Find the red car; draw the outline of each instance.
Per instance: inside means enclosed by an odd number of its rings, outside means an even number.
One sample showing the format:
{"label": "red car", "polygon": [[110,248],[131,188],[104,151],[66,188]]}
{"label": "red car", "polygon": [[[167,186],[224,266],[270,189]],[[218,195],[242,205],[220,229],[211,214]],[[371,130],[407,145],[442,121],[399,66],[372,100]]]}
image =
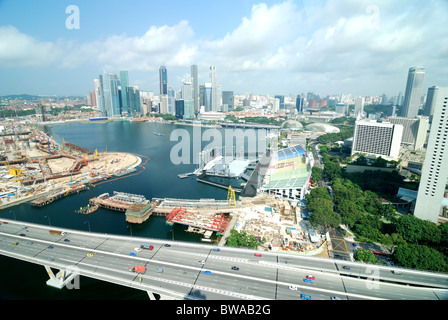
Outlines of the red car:
{"label": "red car", "polygon": [[259,253],[255,253],[254,255],[258,257],[259,257],[263,256]]}
{"label": "red car", "polygon": [[307,275],[306,278],[312,280],[316,279],[315,278],[315,277],[311,275]]}

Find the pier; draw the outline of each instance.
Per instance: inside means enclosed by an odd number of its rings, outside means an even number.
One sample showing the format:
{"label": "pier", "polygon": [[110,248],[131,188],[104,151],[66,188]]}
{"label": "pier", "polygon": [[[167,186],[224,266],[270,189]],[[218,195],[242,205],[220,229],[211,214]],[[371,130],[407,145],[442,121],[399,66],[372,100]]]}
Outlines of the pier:
{"label": "pier", "polygon": [[86,185],[82,184],[84,185],[74,186],[69,189],[65,189],[49,195],[45,195],[31,201],[30,202],[31,205],[41,207],[49,204],[63,197],[76,193],[78,193],[87,189]]}
{"label": "pier", "polygon": [[97,205],[97,206],[108,209],[122,212],[126,212],[131,206],[137,203],[141,203],[148,202],[144,196],[114,191],[114,195],[112,197],[107,193],[101,194],[100,196],[93,198],[89,200],[89,204],[93,206]]}

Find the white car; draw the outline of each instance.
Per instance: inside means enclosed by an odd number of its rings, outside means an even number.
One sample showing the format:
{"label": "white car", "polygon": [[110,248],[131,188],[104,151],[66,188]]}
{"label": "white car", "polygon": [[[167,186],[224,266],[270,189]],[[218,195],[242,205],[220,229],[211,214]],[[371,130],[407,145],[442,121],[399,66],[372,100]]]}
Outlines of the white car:
{"label": "white car", "polygon": [[297,286],[290,285],[289,288],[291,290],[297,291],[296,290],[298,289]]}
{"label": "white car", "polygon": [[141,251],[141,248],[140,247],[136,247],[135,249],[134,247],[134,251],[139,252]]}

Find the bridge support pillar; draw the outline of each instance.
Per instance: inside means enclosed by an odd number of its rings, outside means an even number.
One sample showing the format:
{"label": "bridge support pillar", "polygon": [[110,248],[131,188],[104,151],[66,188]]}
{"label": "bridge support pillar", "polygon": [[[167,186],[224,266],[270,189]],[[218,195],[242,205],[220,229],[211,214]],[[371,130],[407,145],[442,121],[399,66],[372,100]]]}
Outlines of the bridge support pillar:
{"label": "bridge support pillar", "polygon": [[147,291],[147,293],[149,297],[150,300],[156,300],[155,296],[153,295],[155,294],[149,291]]}
{"label": "bridge support pillar", "polygon": [[[55,275],[53,271],[50,267],[46,266],[45,267],[45,268],[50,278],[46,283],[48,285],[56,288],[61,289],[69,284],[78,274],[72,270],[67,269],[63,270],[59,270],[59,272]],[[75,286],[71,285],[70,288],[75,288]]]}

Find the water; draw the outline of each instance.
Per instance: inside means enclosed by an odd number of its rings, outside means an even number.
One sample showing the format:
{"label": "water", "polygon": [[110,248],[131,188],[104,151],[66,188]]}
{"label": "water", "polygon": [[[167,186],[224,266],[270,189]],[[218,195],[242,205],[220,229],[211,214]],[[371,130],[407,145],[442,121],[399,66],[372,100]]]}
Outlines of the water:
{"label": "water", "polygon": [[[40,208],[25,204],[0,211],[0,218],[13,219],[85,231],[134,236],[200,242],[200,235],[185,232],[185,227],[176,225],[171,229],[165,222],[165,217],[153,216],[141,225],[131,225],[126,222],[124,213],[101,209],[89,215],[83,215],[75,213],[80,207],[88,204],[89,199],[105,192],[112,193],[118,191],[144,195],[148,200],[154,197],[185,198],[191,199],[210,198],[221,200],[227,199],[227,190],[197,182],[194,176],[183,179],[178,178],[177,174],[191,172],[198,166],[192,163],[176,165],[171,162],[170,152],[179,141],[169,141],[172,129],[185,129],[193,138],[193,127],[170,124],[150,123],[133,123],[124,121],[102,123],[76,123],[54,124],[44,127],[44,131],[49,132],[58,142],[63,140],[90,150],[125,152],[134,153],[149,158],[144,171],[137,175],[103,183],[87,191],[61,199],[47,206]],[[0,299],[147,299],[147,294],[141,291],[91,279],[81,276],[80,290],[57,289],[46,286],[48,276],[43,266],[33,264],[5,257],[0,255],[0,271],[2,275],[9,275],[0,277]],[[163,136],[153,135],[155,131],[163,133]],[[201,145],[208,145],[208,140]]]}

